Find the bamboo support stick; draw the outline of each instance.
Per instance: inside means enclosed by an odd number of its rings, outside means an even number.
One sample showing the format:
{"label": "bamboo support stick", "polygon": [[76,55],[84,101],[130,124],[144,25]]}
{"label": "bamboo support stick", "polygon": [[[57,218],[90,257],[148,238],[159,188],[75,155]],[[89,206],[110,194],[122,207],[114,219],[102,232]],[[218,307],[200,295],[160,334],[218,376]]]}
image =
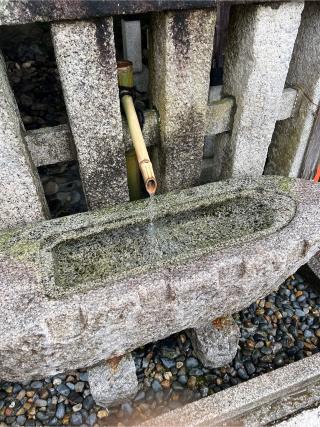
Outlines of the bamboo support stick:
{"label": "bamboo support stick", "polygon": [[133,84],[132,71],[132,64],[128,61],[121,61],[118,65],[118,79],[119,85],[124,91],[121,95],[121,102],[127,119],[129,130],[132,140],[139,166],[147,192],[152,195],[156,192],[157,184],[153,168],[144,140],[139,121],[136,112],[132,97],[128,89],[132,89]]}

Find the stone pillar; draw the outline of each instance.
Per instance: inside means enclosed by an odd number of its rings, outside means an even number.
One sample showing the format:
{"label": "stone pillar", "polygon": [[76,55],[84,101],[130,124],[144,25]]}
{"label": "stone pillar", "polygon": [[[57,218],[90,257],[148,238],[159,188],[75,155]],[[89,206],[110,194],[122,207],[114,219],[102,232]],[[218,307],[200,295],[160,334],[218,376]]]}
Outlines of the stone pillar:
{"label": "stone pillar", "polygon": [[129,20],[121,19],[122,36],[123,48],[123,53],[124,59],[131,61],[133,65],[133,72],[142,72],[142,57],[141,34],[141,25],[140,20]]}
{"label": "stone pillar", "polygon": [[111,359],[89,369],[88,372],[88,380],[92,396],[96,403],[104,407],[119,404],[129,399],[134,397],[138,390],[138,383],[134,361],[130,353],[129,354]]}
{"label": "stone pillar", "polygon": [[240,335],[240,329],[231,317],[230,317],[216,319],[211,323],[203,327],[195,328],[188,330],[187,332],[192,344],[194,353],[204,366],[210,368],[217,368],[231,363],[237,352]]}
{"label": "stone pillar", "polygon": [[318,2],[306,2],[302,17],[300,26],[287,78],[286,85],[295,87],[306,94],[300,97],[300,105],[299,110],[295,116],[281,122],[277,123],[272,142],[270,146],[268,160],[266,167],[266,174],[275,174],[296,177],[300,176],[300,170],[313,126],[314,121],[320,100],[320,6]]}
{"label": "stone pillar", "polygon": [[269,147],[279,111],[282,94],[293,48],[299,26],[303,2],[291,3],[279,3],[252,5],[240,5],[232,7],[229,28],[228,44],[225,56],[224,75],[224,95],[235,96],[237,106],[230,140],[229,149],[223,160],[222,171],[222,178],[245,175],[257,176],[263,173]]}
{"label": "stone pillar", "polygon": [[77,152],[83,185],[89,209],[96,209],[128,200],[125,154],[122,138],[122,129],[118,88],[112,17],[96,21],[79,21],[56,23],[52,25],[52,33],[57,62],[60,75],[71,129]]}
{"label": "stone pillar", "polygon": [[160,166],[162,173],[160,179],[161,191],[167,191],[189,187],[199,183],[204,142],[211,62],[216,12],[212,10],[199,10],[197,11],[183,11],[159,13],[154,14],[152,18],[151,29],[150,85],[153,104],[159,112],[160,118],[161,141],[160,154]]}
{"label": "stone pillar", "polygon": [[0,52],[0,228],[8,228],[40,220],[49,217],[49,214],[43,191],[37,171],[32,162],[22,134],[22,126],[18,110],[6,73],[6,65]]}

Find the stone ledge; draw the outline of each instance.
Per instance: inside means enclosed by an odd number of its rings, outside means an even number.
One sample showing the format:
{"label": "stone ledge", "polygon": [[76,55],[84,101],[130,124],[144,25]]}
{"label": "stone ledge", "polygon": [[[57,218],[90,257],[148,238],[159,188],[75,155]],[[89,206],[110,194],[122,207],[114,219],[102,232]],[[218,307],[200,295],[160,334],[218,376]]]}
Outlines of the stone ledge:
{"label": "stone ledge", "polygon": [[320,353],[312,356],[260,376],[203,399],[197,401],[156,418],[150,420],[142,424],[145,427],[182,427],[236,425],[243,425],[258,426],[273,422],[314,404],[320,397]]}

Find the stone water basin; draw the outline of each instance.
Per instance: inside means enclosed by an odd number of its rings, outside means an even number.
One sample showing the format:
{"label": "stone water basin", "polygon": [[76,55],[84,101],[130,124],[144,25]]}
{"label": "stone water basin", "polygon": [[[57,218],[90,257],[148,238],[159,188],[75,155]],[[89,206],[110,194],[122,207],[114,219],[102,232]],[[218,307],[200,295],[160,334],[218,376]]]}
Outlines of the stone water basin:
{"label": "stone water basin", "polygon": [[38,223],[21,229],[9,230],[0,235],[0,378],[17,381],[46,376],[71,369],[92,366],[103,360],[127,353],[137,347],[184,329],[204,325],[214,319],[234,313],[276,289],[284,279],[312,257],[320,246],[320,225],[317,219],[319,204],[319,186],[302,180],[274,177],[263,177],[254,179],[233,180],[211,184],[156,197],[151,205],[148,200],[130,203],[106,209]]}

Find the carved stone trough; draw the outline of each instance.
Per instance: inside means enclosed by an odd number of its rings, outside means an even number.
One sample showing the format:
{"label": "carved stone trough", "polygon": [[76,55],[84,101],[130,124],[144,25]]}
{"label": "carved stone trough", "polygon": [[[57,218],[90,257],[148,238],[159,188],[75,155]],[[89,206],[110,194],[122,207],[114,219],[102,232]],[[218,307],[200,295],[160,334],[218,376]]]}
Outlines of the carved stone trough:
{"label": "carved stone trough", "polygon": [[276,289],[284,279],[312,257],[320,246],[319,199],[319,186],[302,180],[274,177],[263,177],[255,179],[247,178],[216,183],[155,197],[152,226],[149,217],[151,206],[148,200],[125,204],[105,210],[80,214],[50,221],[40,222],[27,227],[0,233],[0,378],[11,380],[25,380],[36,377],[42,377],[71,369],[93,366],[104,360],[125,354],[137,347],[184,329],[201,327],[222,316],[228,316]]}

